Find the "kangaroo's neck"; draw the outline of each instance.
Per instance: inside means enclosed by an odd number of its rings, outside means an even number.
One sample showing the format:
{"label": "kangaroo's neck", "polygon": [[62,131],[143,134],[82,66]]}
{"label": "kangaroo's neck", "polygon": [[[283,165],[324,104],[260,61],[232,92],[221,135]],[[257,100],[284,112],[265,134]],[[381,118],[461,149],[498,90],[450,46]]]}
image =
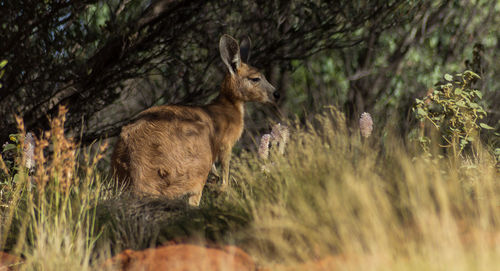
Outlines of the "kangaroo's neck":
{"label": "kangaroo's neck", "polygon": [[244,106],[244,101],[238,97],[237,93],[239,92],[237,83],[228,73],[224,78],[219,95],[215,98],[213,102],[207,106],[208,110],[214,112],[211,112],[212,117],[218,118],[219,115],[228,122],[226,123],[218,123],[223,126],[225,125],[234,126],[243,126]]}
{"label": "kangaroo's neck", "polygon": [[228,89],[226,84],[223,84],[220,94],[214,101],[205,107],[207,112],[212,118],[215,130],[214,132],[213,139],[215,148],[214,152],[215,158],[219,157],[220,153],[232,148],[234,144],[241,136],[244,125],[244,102],[233,95],[234,90]]}
{"label": "kangaroo's neck", "polygon": [[242,130],[244,125],[244,101],[234,100],[226,96],[221,93],[212,103],[207,106],[207,111],[211,116],[214,122],[214,126],[216,130],[217,136],[223,136],[221,137],[229,136],[234,137],[233,130]]}
{"label": "kangaroo's neck", "polygon": [[231,97],[228,97],[222,93],[220,93],[213,101],[209,106],[209,107],[216,108],[218,112],[219,110],[224,109],[224,112],[230,113],[233,117],[238,117],[238,119],[242,119],[243,121],[244,109],[244,102],[239,100],[232,99]]}

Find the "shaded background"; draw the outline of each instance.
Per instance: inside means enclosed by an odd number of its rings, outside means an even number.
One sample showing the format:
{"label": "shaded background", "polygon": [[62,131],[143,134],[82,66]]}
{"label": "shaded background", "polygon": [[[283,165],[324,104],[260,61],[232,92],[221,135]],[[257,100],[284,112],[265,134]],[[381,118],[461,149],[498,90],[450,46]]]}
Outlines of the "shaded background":
{"label": "shaded background", "polygon": [[[500,1],[402,1],[398,0],[322,1],[301,0],[287,1],[202,1],[178,0],[137,1],[131,0],[82,1],[21,0],[17,1],[0,1],[0,59],[8,60],[0,91],[0,142],[6,142],[10,133],[16,132],[14,113],[23,116],[28,130],[38,133],[48,128],[47,117],[57,112],[58,105],[66,104],[69,108],[67,130],[87,144],[99,139],[119,135],[120,127],[140,111],[153,105],[171,103],[204,104],[216,95],[225,70],[219,56],[218,41],[222,34],[227,33],[239,39],[248,34],[253,44],[251,64],[261,69],[282,94],[280,109],[285,117],[304,121],[328,105],[338,106],[353,123],[364,110],[373,114],[377,127],[393,127],[406,136],[416,124],[410,110],[416,97],[421,97],[446,73],[460,72],[467,68],[472,69],[484,78],[478,86],[484,93],[483,105],[489,114],[486,122],[498,131],[500,115],[500,98],[498,81],[499,57]],[[258,132],[269,129],[269,120],[280,121],[274,112],[265,106],[248,105],[246,118],[247,128],[238,147],[252,146]],[[475,47],[480,65],[468,68]],[[499,145],[498,137],[490,137],[489,143]]]}

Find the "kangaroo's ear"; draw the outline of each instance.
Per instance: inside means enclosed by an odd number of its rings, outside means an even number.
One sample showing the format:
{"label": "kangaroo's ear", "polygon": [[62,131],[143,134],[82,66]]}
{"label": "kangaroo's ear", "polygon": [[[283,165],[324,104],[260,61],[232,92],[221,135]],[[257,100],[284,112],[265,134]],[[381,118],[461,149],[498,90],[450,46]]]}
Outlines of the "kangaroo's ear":
{"label": "kangaroo's ear", "polygon": [[227,67],[230,73],[234,75],[239,67],[240,67],[241,63],[240,49],[238,43],[235,39],[225,33],[221,38],[219,44],[219,49],[221,57],[223,61]]}
{"label": "kangaroo's ear", "polygon": [[251,46],[251,41],[249,37],[250,36],[245,36],[241,42],[240,45],[240,52],[241,58],[243,62],[248,63],[250,58]]}

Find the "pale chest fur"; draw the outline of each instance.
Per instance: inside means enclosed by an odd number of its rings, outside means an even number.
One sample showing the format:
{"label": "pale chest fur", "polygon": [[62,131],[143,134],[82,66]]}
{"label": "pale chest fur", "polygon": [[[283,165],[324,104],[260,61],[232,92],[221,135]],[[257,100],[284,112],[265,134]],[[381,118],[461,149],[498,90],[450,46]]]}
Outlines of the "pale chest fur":
{"label": "pale chest fur", "polygon": [[236,106],[238,110],[237,119],[238,117],[237,125],[234,126],[234,132],[232,133],[234,136],[234,137],[230,139],[232,144],[231,143],[231,147],[238,141],[242,134],[244,127],[244,110],[243,103],[240,104]]}
{"label": "pale chest fur", "polygon": [[228,111],[224,112],[224,117],[220,116],[216,121],[215,126],[216,127],[215,136],[217,144],[214,144],[217,146],[216,155],[216,159],[228,152],[230,152],[235,143],[238,141],[242,134],[244,127],[244,118],[243,120],[244,109],[242,103],[241,105],[236,105],[235,110]]}

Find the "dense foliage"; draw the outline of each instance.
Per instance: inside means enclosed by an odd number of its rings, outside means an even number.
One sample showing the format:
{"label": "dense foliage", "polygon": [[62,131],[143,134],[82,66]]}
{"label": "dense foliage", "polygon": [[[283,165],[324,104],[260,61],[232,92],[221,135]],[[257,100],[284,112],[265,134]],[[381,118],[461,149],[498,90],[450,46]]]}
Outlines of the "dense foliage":
{"label": "dense foliage", "polygon": [[[286,116],[318,111],[323,105],[334,104],[345,110],[349,119],[356,120],[363,111],[375,113],[379,123],[391,116],[404,133],[409,132],[408,113],[415,98],[424,95],[426,87],[442,74],[463,70],[463,61],[468,58],[475,43],[483,44],[480,66],[469,68],[480,75],[486,84],[483,88],[490,113],[486,122],[495,127],[498,117],[498,96],[495,82],[489,79],[498,70],[495,64],[497,37],[498,1],[338,1],[334,6],[327,2],[303,0],[289,1],[158,1],[116,0],[72,2],[68,1],[2,1],[0,57],[9,61],[2,83],[5,87],[0,90],[0,109],[2,129],[0,139],[4,141],[15,131],[14,113],[22,115],[29,131],[37,133],[48,128],[47,115],[56,115],[59,104],[67,105],[71,113],[66,126],[76,134],[82,133],[85,145],[100,137],[116,135],[123,124],[139,111],[154,104],[171,103],[204,103],[216,94],[223,70],[218,55],[218,39],[224,32],[239,38],[249,34],[253,42],[252,64],[264,70],[272,83],[282,92],[281,110]],[[267,108],[259,109],[249,119],[250,132],[262,127],[262,109],[269,118],[275,116]]]}
{"label": "dense foliage", "polygon": [[[86,1],[75,4],[69,1],[2,1],[1,31],[0,56],[10,61],[4,82],[6,86],[0,93],[0,112],[8,116],[14,113],[22,114],[29,129],[48,128],[46,116],[56,113],[58,105],[66,104],[72,113],[68,118],[68,126],[77,131],[84,124],[84,139],[87,143],[104,134],[116,135],[120,124],[136,111],[114,118],[96,119],[96,114],[117,100],[122,93],[129,92],[136,98],[143,93],[148,97],[141,109],[156,103],[175,102],[191,103],[204,101],[217,90],[220,73],[216,68],[220,66],[217,47],[219,37],[225,32],[235,36],[250,35],[255,48],[252,63],[271,72],[273,68],[285,67],[294,59],[303,59],[322,50],[348,47],[362,41],[365,26],[369,25],[382,31],[405,20],[416,6],[412,1],[361,1],[354,4],[349,1],[342,1],[335,5],[316,1],[154,1],[150,2],[138,1],[109,0],[105,1]],[[12,118],[3,118],[1,125],[12,129],[14,122]],[[5,130],[0,131],[0,138],[5,139],[9,131]]]}

